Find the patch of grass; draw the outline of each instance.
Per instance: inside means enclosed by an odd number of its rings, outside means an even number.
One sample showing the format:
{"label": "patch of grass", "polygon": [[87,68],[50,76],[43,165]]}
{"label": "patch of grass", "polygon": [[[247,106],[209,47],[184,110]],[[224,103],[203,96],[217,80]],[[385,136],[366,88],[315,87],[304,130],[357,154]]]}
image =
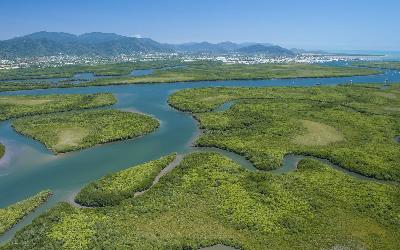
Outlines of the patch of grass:
{"label": "patch of grass", "polygon": [[104,93],[100,93],[98,94],[76,94],[54,95],[27,95],[5,96],[0,96],[0,120],[4,120],[24,116],[41,114],[80,109],[85,109],[111,105],[116,103],[116,99],[112,94]]}
{"label": "patch of grass", "polygon": [[113,141],[134,138],[154,131],[159,125],[158,121],[148,116],[140,114],[115,110],[92,110],[90,111],[77,111],[73,112],[57,113],[20,118],[13,121],[12,125],[16,131],[40,141],[55,153],[62,153],[89,147],[96,145]]}
{"label": "patch of grass", "polygon": [[71,127],[73,128],[69,128],[61,129],[57,136],[59,138],[54,146],[54,150],[56,151],[61,150],[62,152],[63,148],[73,147],[77,147],[90,132],[88,129],[79,127]]}
{"label": "patch of grass", "polygon": [[316,146],[320,145],[321,146],[327,145],[331,143],[342,141],[344,140],[343,135],[333,127],[329,126],[325,124],[307,120],[301,120],[302,124],[307,130],[308,133],[296,136],[293,140],[294,143],[301,145]]}
{"label": "patch of grass", "polygon": [[110,174],[97,181],[91,183],[80,191],[74,200],[80,204],[86,206],[99,207],[117,205],[122,201],[130,197],[133,197],[134,193],[148,189],[152,185],[153,181],[160,171],[173,161],[176,155],[177,154],[171,154],[160,159],[126,169],[116,173]]}
{"label": "patch of grass", "polygon": [[[393,138],[400,133],[400,117],[398,112],[390,110],[386,107],[400,108],[400,100],[387,98],[376,94],[377,90],[374,86],[363,86],[353,85],[349,86],[303,88],[299,87],[261,88],[212,88],[190,89],[179,91],[170,96],[169,103],[173,106],[181,110],[193,112],[204,132],[197,142],[199,146],[211,146],[229,150],[245,156],[259,169],[275,169],[281,165],[284,155],[292,153],[310,155],[328,159],[336,164],[355,172],[379,179],[400,181],[400,151]],[[222,104],[230,101],[235,101],[235,105],[223,112],[209,112]],[[384,94],[393,94],[395,90],[379,90]],[[301,120],[314,121],[305,124]]]}
{"label": "patch of grass", "polygon": [[52,193],[49,191],[42,191],[34,196],[22,201],[16,203],[5,208],[0,208],[0,235],[4,233],[17,223],[24,217],[33,211],[47,200]]}
{"label": "patch of grass", "polygon": [[144,195],[128,199],[116,205],[103,208],[87,209],[75,208],[66,203],[61,203],[16,234],[15,238],[2,249],[33,249],[40,248],[71,249],[196,249],[217,244],[222,244],[242,249],[340,249],[339,247],[346,249],[397,249],[400,235],[400,205],[399,186],[359,180],[312,159],[302,160],[297,171],[281,175],[259,172],[248,172],[227,158],[215,153],[195,153],[185,157],[181,164],[164,177]]}

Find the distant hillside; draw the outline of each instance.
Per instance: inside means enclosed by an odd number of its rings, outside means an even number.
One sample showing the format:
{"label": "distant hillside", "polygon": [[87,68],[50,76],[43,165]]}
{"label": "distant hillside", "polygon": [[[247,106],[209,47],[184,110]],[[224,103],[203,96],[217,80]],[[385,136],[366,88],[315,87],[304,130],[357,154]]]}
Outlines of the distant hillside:
{"label": "distant hillside", "polygon": [[293,52],[299,54],[307,53],[312,54],[319,54],[323,55],[325,54],[329,54],[328,52],[321,50],[308,50],[295,48],[291,48],[293,49],[289,49]]}
{"label": "distant hillside", "polygon": [[41,40],[45,40],[62,43],[68,43],[75,42],[79,39],[78,38],[77,36],[72,34],[61,32],[51,32],[42,31],[34,33],[21,37],[18,37],[13,39],[7,40],[11,42],[13,41],[17,42],[20,40],[24,39],[28,40],[28,39],[37,41]]}
{"label": "distant hillside", "polygon": [[234,53],[257,54],[263,54],[273,56],[290,56],[296,53],[278,46],[274,46],[266,43],[262,44],[252,43],[234,43],[228,41],[214,44],[208,42],[175,44],[166,44],[160,43],[148,38],[140,38],[128,37],[112,33],[104,33],[98,32],[86,33],[79,36],[61,32],[50,32],[42,31],[24,36],[2,41],[0,41],[0,58],[47,56],[63,54],[68,55],[76,55],[99,56],[108,57],[123,54],[131,54],[141,52],[147,53],[162,52],[174,52],[198,54],[201,53],[215,54]]}
{"label": "distant hillside", "polygon": [[172,45],[178,52],[189,53],[227,53],[238,52],[239,49],[249,46],[257,45],[272,46],[271,44],[265,43],[261,44],[255,43],[235,43],[228,41],[224,42],[218,43],[215,44],[207,42],[203,42],[197,43],[196,42],[190,43],[186,43],[182,44]]}
{"label": "distant hillside", "polygon": [[202,42],[198,43],[192,42],[194,43],[186,43],[182,44],[172,45],[178,52],[189,53],[227,53],[237,49],[240,48],[240,45],[232,42],[224,42],[215,44],[207,42]]}
{"label": "distant hillside", "polygon": [[167,45],[164,45],[147,38],[140,38],[126,37],[111,33],[102,33],[96,32],[92,33],[88,33],[78,36],[66,33],[52,32],[38,32],[32,34],[3,41],[0,41],[0,57],[20,57],[45,56],[61,54],[74,55],[86,55],[109,56],[113,56],[121,54],[128,54],[140,52],[174,52],[173,48]]}
{"label": "distant hillside", "polygon": [[115,41],[126,37],[112,33],[90,32],[92,33],[87,33],[77,36],[77,39],[81,42],[83,42],[95,44],[104,42],[108,42]]}
{"label": "distant hillside", "polygon": [[293,56],[297,54],[292,51],[278,46],[267,46],[260,44],[254,44],[256,45],[252,45],[240,48],[236,51],[239,53],[248,54],[260,54],[272,56]]}

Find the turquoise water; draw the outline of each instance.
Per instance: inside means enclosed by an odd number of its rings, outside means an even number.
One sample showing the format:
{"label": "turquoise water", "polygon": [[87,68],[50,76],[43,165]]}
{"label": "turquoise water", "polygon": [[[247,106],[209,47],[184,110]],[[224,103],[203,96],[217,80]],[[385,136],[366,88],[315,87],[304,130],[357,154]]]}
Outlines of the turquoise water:
{"label": "turquoise water", "polygon": [[400,61],[400,51],[396,51],[378,50],[333,50],[328,52],[337,53],[354,54],[373,55],[380,55],[378,56],[368,57],[368,60],[377,61]]}
{"label": "turquoise water", "polygon": [[[361,83],[369,82],[382,83],[389,78],[389,82],[400,81],[400,74],[395,71],[388,71],[381,75],[334,78],[304,79],[294,79],[247,81],[223,81],[161,84],[110,86],[80,88],[35,90],[0,93],[0,95],[33,94],[61,94],[110,92],[116,95],[118,103],[109,108],[114,108],[148,114],[158,119],[161,125],[156,131],[146,136],[136,139],[111,143],[79,151],[57,156],[54,155],[41,144],[33,140],[15,133],[8,120],[0,123],[0,141],[6,145],[6,154],[0,161],[0,208],[28,197],[44,189],[50,189],[55,193],[50,201],[28,217],[20,224],[0,238],[0,242],[9,239],[22,226],[28,223],[39,214],[59,201],[70,199],[76,192],[86,184],[108,173],[117,171],[137,164],[156,159],[171,152],[186,153],[194,150],[190,146],[192,141],[198,134],[197,124],[190,114],[180,112],[170,107],[167,103],[167,99],[170,94],[181,89],[215,86],[313,86],[317,83],[324,85],[331,85],[348,82]],[[238,158],[239,161],[247,162]]]}

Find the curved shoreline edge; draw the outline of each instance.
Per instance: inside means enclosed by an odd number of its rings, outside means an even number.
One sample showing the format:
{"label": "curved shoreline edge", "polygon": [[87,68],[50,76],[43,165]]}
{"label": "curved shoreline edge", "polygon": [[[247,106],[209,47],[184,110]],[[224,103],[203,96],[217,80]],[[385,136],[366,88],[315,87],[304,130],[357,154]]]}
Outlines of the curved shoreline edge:
{"label": "curved shoreline edge", "polygon": [[[210,151],[214,152],[221,153],[231,159],[233,158],[228,155],[234,154],[242,158],[241,162],[249,162],[245,164],[245,168],[251,171],[257,171],[264,172],[277,173],[282,174],[287,172],[294,171],[297,167],[297,163],[305,158],[311,158],[326,164],[335,169],[350,175],[356,178],[365,180],[374,181],[380,183],[396,184],[400,185],[398,181],[380,179],[370,176],[364,175],[364,174],[345,167],[335,163],[330,159],[317,156],[310,153],[303,152],[299,154],[294,152],[290,152],[284,155],[282,159],[282,163],[279,167],[270,170],[266,170],[258,169],[248,157],[240,152],[235,151],[227,148],[221,148],[214,145],[207,145],[205,146],[199,145],[195,142],[199,139],[205,130],[200,128],[200,122],[197,118],[194,113],[187,110],[181,110],[176,106],[167,101],[168,105],[169,105],[176,110],[190,115],[195,122],[198,130],[197,134],[193,137],[189,144],[189,147],[193,148],[195,153],[197,148],[200,151]],[[233,106],[237,100],[229,100],[206,112],[218,112],[222,110],[219,110],[227,104],[225,103],[231,103],[223,112],[227,110]],[[298,158],[298,161],[295,165],[288,166],[288,161],[292,158]],[[396,142],[400,143],[400,135],[393,138]],[[239,163],[242,167],[244,165]]]}
{"label": "curved shoreline edge", "polygon": [[[58,152],[48,145],[43,141],[33,135],[28,134],[21,130],[17,130],[14,125],[13,121],[11,119],[11,128],[17,133],[21,135],[36,141],[43,145],[49,152],[56,156],[60,155],[64,155],[70,153],[77,152],[82,150],[91,148],[107,144],[125,141],[134,140],[147,135],[153,133],[159,129],[161,125],[161,121],[158,119],[148,114],[129,111],[125,111],[120,109],[114,109],[110,106],[103,106],[108,108],[103,110],[112,110],[129,113],[134,114],[138,114],[146,117],[151,118],[157,122],[157,125],[151,131],[138,134],[139,135],[129,135],[125,137],[114,138],[105,142],[100,142],[92,145],[84,146],[73,149],[63,152]],[[39,114],[39,116],[44,115],[72,113],[88,112],[98,110],[97,106],[96,108],[91,108],[74,110],[70,110],[66,111],[42,114]],[[29,117],[28,115],[23,117]]]}
{"label": "curved shoreline edge", "polygon": [[[192,142],[195,142],[197,138],[196,136],[200,136],[201,134],[201,130],[198,125],[197,129],[198,133],[195,137]],[[245,159],[245,156],[241,155],[237,153],[226,150],[223,151],[225,151],[230,153],[235,154]],[[398,142],[400,142],[400,136],[396,136],[395,139]],[[303,155],[296,155],[298,156],[305,158],[303,157],[313,157],[311,156]],[[371,180],[380,182],[381,181],[373,178],[370,178]],[[192,118],[197,121],[195,117],[194,117],[192,113],[190,113]],[[348,169],[341,168],[343,167],[338,166],[341,170],[345,170],[346,171]],[[205,148],[199,147],[198,149],[204,149],[206,152],[207,148]],[[324,160],[328,161],[330,160],[326,159],[319,158],[320,160]],[[215,148],[222,151],[223,149]],[[369,178],[368,177],[360,175],[363,177]],[[0,245],[5,243],[3,241]],[[277,169],[281,169],[283,167],[281,167]],[[193,150],[197,150],[196,148]],[[289,155],[285,155],[285,157],[287,156]],[[295,155],[293,155],[291,156],[297,156]],[[354,172],[348,171],[352,173]],[[383,181],[381,182],[385,182],[387,181]],[[176,109],[179,111],[181,110]],[[190,112],[185,112],[188,113]],[[268,172],[270,171],[265,171]],[[179,165],[178,163],[177,165]],[[262,171],[261,169],[260,171]]]}
{"label": "curved shoreline edge", "polygon": [[277,80],[314,79],[338,78],[370,76],[378,75],[382,75],[385,73],[381,71],[377,71],[376,73],[366,74],[356,74],[329,76],[301,76],[293,77],[271,78],[248,78],[226,79],[205,79],[201,80],[197,79],[189,80],[184,80],[168,79],[164,81],[153,81],[132,83],[116,82],[104,84],[90,84],[86,83],[82,84],[73,84],[55,85],[41,86],[37,88],[15,89],[11,90],[1,91],[0,92],[12,92],[21,91],[38,90],[53,89],[74,88],[97,87],[114,86],[137,85],[161,84],[184,83],[192,83],[197,82],[202,83],[224,81],[258,81]]}
{"label": "curved shoreline edge", "polygon": [[[17,225],[22,222],[25,218],[34,213],[35,211],[46,203],[47,203],[49,199],[53,194],[54,193],[49,190],[44,190],[46,191],[42,191],[30,197],[25,200],[19,201],[10,206],[12,206],[18,203],[23,202],[29,199],[36,197],[40,195],[44,195],[43,196],[41,199],[40,203],[36,204],[31,210],[27,212],[21,217],[16,220],[14,224],[10,225],[9,227],[4,230],[4,232],[0,232],[0,237],[4,236],[5,234],[11,230]],[[0,245],[1,247],[1,243]]]}

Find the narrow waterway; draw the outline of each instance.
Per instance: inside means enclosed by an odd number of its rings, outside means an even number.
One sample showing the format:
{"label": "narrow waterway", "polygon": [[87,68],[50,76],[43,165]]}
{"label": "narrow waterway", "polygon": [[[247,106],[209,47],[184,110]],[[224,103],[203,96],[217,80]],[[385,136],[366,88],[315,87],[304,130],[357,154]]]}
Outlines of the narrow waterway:
{"label": "narrow waterway", "polygon": [[[323,78],[299,79],[228,81],[158,84],[147,84],[59,89],[34,90],[0,93],[0,95],[10,95],[25,94],[29,95],[111,92],[118,98],[118,103],[109,108],[114,108],[148,114],[160,120],[161,126],[154,132],[146,136],[136,139],[106,144],[79,151],[56,156],[54,155],[38,142],[16,133],[10,126],[10,121],[0,122],[0,142],[6,145],[6,153],[4,158],[0,160],[0,207],[4,207],[35,194],[40,191],[46,189],[52,190],[54,194],[47,203],[38,208],[36,212],[28,216],[20,223],[0,238],[0,243],[9,240],[19,228],[27,224],[34,218],[60,201],[67,200],[86,184],[106,174],[159,158],[164,155],[174,152],[184,154],[198,150],[191,147],[190,143],[198,134],[197,124],[190,114],[180,112],[170,107],[167,103],[167,99],[170,94],[181,89],[216,86],[245,86],[249,87],[270,86],[313,86],[317,83],[324,85],[332,85],[351,82],[358,83],[384,83],[386,79],[390,82],[400,82],[400,74],[396,71],[387,71],[383,74],[377,75],[334,78]],[[253,167],[244,158],[232,153],[220,151],[245,167]]]}
{"label": "narrow waterway", "polygon": [[123,75],[97,75],[91,72],[82,72],[74,74],[72,77],[48,78],[23,79],[0,80],[0,82],[5,82],[28,83],[33,83],[33,84],[37,83],[50,84],[55,86],[62,84],[73,84],[77,85],[82,83],[99,79],[110,78],[116,78],[130,76],[137,76],[135,77],[145,76],[153,74],[157,70],[161,70],[161,71],[173,69],[185,68],[185,65],[177,65],[173,66],[168,66],[159,68],[143,69],[136,69],[132,70],[129,74]]}

